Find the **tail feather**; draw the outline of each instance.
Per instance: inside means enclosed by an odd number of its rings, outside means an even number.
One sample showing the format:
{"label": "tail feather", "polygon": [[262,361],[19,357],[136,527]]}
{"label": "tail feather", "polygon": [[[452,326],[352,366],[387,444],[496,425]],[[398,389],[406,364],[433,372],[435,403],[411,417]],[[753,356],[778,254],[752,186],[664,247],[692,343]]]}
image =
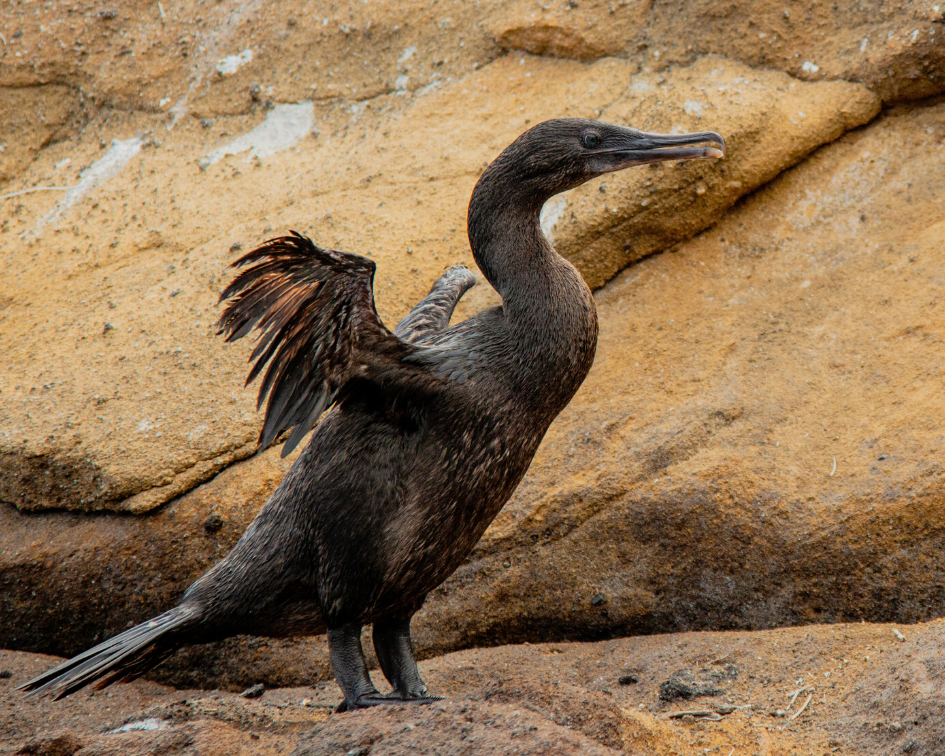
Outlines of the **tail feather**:
{"label": "tail feather", "polygon": [[49,695],[58,700],[92,683],[95,689],[100,689],[115,682],[128,682],[138,677],[161,662],[174,652],[180,643],[165,637],[170,631],[178,629],[192,621],[198,613],[194,607],[179,606],[153,619],[132,628],[76,656],[22,685],[18,689],[27,691],[31,695]]}

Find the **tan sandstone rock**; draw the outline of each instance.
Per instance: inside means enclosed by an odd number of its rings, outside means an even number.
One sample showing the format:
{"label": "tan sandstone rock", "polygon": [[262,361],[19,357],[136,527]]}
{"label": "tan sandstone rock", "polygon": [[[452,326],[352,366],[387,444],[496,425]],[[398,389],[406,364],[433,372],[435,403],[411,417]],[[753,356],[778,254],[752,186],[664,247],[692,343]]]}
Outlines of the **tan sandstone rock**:
{"label": "tan sandstone rock", "polygon": [[[608,209],[592,214],[587,192],[575,199],[573,223],[560,223],[564,247],[594,286],[603,283],[634,257],[684,238],[712,222],[727,205],[815,147],[870,118],[879,105],[865,88],[844,84],[795,84],[782,74],[757,74],[738,64],[711,59],[676,74],[653,95],[637,103],[632,93],[648,86],[628,63],[609,59],[594,64],[505,57],[462,80],[401,103],[396,95],[353,112],[315,105],[232,119],[228,129],[257,133],[286,112],[301,141],[274,154],[264,141],[250,164],[192,119],[168,131],[146,116],[115,117],[99,124],[100,135],[50,149],[34,175],[53,170],[60,154],[89,164],[65,198],[26,194],[23,211],[7,229],[12,275],[2,285],[6,300],[0,345],[11,358],[3,371],[0,498],[23,508],[147,511],[181,494],[252,451],[260,422],[250,392],[241,388],[246,346],[225,347],[214,332],[216,298],[225,281],[232,242],[250,245],[287,228],[307,229],[321,243],[372,255],[378,261],[377,297],[382,314],[392,323],[416,301],[446,264],[473,261],[463,240],[466,202],[480,168],[531,123],[555,116],[593,116],[613,105],[617,121],[654,123],[656,111],[692,112],[696,95],[706,100],[704,118],[689,113],[686,122],[702,129],[715,119],[734,125],[735,116],[722,117],[723,105],[743,106],[727,165],[677,168],[610,181],[615,200],[588,189]],[[648,184],[648,199],[668,211],[636,212],[638,185]],[[464,313],[495,300],[485,285],[471,293]],[[639,225],[651,232],[632,251],[623,251]],[[703,185],[721,189],[692,204],[690,195]],[[241,214],[221,233],[216,224],[239,206]],[[764,113],[765,98],[785,100],[783,109]],[[669,214],[676,222],[656,228]]]}
{"label": "tan sandstone rock", "polygon": [[[599,284],[632,259],[687,239],[760,183],[876,113],[877,103],[941,91],[940,22],[926,4],[831,6],[820,3],[745,3],[611,3],[620,19],[641,19],[618,51],[608,6],[584,1],[540,15],[577,34],[536,52],[582,58],[581,43],[621,56],[591,63],[503,52],[496,38],[538,7],[463,3],[332,5],[166,3],[8,6],[1,8],[0,107],[20,117],[4,157],[2,195],[49,186],[74,186],[75,192],[31,192],[0,202],[0,502],[0,645],[70,653],[167,607],[193,579],[228,550],[285,472],[276,450],[248,460],[259,425],[252,389],[242,389],[248,345],[224,348],[214,334],[215,302],[237,250],[292,227],[378,260],[378,307],[390,324],[410,307],[447,263],[470,262],[463,222],[469,193],[485,163],[530,123],[560,115],[614,118],[655,129],[718,129],[731,139],[728,160],[622,174],[572,194],[553,229],[558,243]],[[941,538],[936,316],[942,131],[941,105],[896,111],[829,148],[730,211],[722,226],[632,268],[598,293],[604,327],[597,368],[572,408],[553,429],[527,482],[468,565],[431,599],[419,623],[419,647],[425,655],[474,643],[701,627],[748,627],[843,618],[917,620],[942,613],[934,577]],[[304,683],[328,675],[323,639],[283,643],[238,638],[214,649],[185,652],[162,674],[180,684]],[[486,285],[469,292],[460,317],[496,301]],[[288,123],[298,141],[265,141]],[[633,188],[654,199],[643,215]]]}
{"label": "tan sandstone rock", "polygon": [[653,66],[677,63],[705,53],[723,54],[751,65],[778,69],[807,80],[844,79],[863,83],[887,102],[925,97],[942,92],[945,85],[945,5],[917,0],[902,2],[827,3],[815,0],[786,3],[763,0],[736,3],[705,0],[680,4],[665,0],[654,0],[646,19],[646,28],[639,44],[645,47]]}
{"label": "tan sandstone rock", "polygon": [[487,533],[473,558],[427,601],[422,617],[435,649],[534,637],[535,628],[567,637],[718,627],[753,627],[862,618],[913,621],[943,612],[937,562],[943,546],[941,372],[945,367],[941,319],[945,230],[945,105],[895,109],[873,125],[839,139],[734,208],[716,227],[667,253],[630,267],[598,293],[602,330],[597,360],[587,382],[550,431],[524,483]]}
{"label": "tan sandstone rock", "polygon": [[650,131],[675,133],[714,130],[725,136],[727,149],[723,163],[694,161],[671,164],[657,164],[604,177],[551,200],[545,211],[549,218],[560,218],[548,227],[558,250],[577,265],[591,286],[600,287],[630,263],[670,246],[713,224],[740,197],[775,177],[819,146],[872,119],[879,112],[880,100],[864,87],[836,81],[815,88],[776,72],[756,71],[735,62],[709,56],[687,68],[673,69],[664,74],[644,73],[636,75],[620,98],[602,110],[600,119]]}
{"label": "tan sandstone rock", "polygon": [[[719,226],[667,254],[639,262],[598,293],[603,330],[597,362],[584,389],[550,432],[529,475],[468,564],[431,597],[417,621],[421,653],[510,640],[708,627],[766,627],[774,624],[858,618],[916,621],[939,613],[935,560],[941,532],[935,406],[938,343],[934,323],[940,196],[942,107],[900,109],[823,150],[733,210]],[[100,632],[113,633],[166,607],[235,540],[286,469],[274,451],[232,468],[147,518],[61,514],[40,517],[5,509],[3,529],[4,635],[15,647],[77,652]],[[322,640],[255,647],[252,671],[285,685],[328,670]],[[195,683],[192,668],[223,684],[247,682],[237,641],[170,666],[167,678]],[[211,539],[203,525],[215,513],[226,526]]]}
{"label": "tan sandstone rock", "polygon": [[690,63],[703,54],[720,54],[753,66],[777,69],[810,80],[843,79],[863,82],[886,101],[940,93],[945,85],[945,61],[942,43],[943,5],[917,0],[894,4],[876,2],[827,4],[817,0],[720,2],[709,0],[680,4],[663,0],[585,0],[569,3],[442,0],[340,5],[331,1],[223,4],[189,0],[163,5],[137,0],[118,4],[94,0],[74,6],[8,3],[2,10],[6,43],[0,46],[0,87],[66,85],[99,106],[206,117],[240,114],[263,102],[347,99],[361,101],[384,93],[414,91],[434,83],[459,78],[502,55],[506,49],[584,60],[613,55],[652,69]]}
{"label": "tan sandstone rock", "polygon": [[420,1],[345,4],[288,0],[275,5],[255,1],[234,5],[191,0],[162,4],[141,0],[119,3],[96,0],[79,5],[6,4],[1,11],[6,44],[0,47],[0,88],[64,84],[109,107],[208,117],[246,113],[255,105],[266,101],[331,100],[338,97],[362,100],[398,90],[411,91],[436,81],[462,75],[500,55],[502,51],[476,25],[484,10],[458,0],[433,6]]}
{"label": "tan sandstone rock", "polygon": [[920,0],[897,3],[826,3],[816,0],[785,2],[766,0],[675,2],[671,0],[584,0],[579,3],[546,3],[518,0],[492,13],[484,26],[500,47],[548,55],[586,60],[610,54],[634,60],[642,67],[656,70],[690,62],[706,54],[719,54],[752,66],[779,70],[809,81],[840,79],[863,83],[886,102],[927,97],[945,89],[945,6]]}
{"label": "tan sandstone rock", "polygon": [[12,180],[34,160],[40,150],[57,140],[62,138],[73,129],[80,110],[79,97],[66,86],[49,86],[45,87],[0,88],[0,183]]}
{"label": "tan sandstone rock", "polygon": [[643,29],[650,2],[624,2],[614,3],[603,0],[590,0],[586,2],[554,4],[517,0],[502,5],[486,22],[486,29],[501,48],[524,51],[532,54],[580,60],[594,60],[608,56],[624,57],[630,42]]}

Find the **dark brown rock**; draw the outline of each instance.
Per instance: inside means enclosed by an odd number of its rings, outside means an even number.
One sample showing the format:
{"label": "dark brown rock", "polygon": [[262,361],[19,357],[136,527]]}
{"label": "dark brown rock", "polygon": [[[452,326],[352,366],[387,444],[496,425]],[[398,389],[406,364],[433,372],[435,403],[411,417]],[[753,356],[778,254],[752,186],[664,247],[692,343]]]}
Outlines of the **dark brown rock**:
{"label": "dark brown rock", "polygon": [[[940,622],[908,626],[852,624],[746,632],[681,633],[576,644],[538,644],[463,651],[421,663],[421,671],[433,691],[448,698],[427,706],[402,706],[339,714],[331,713],[342,697],[335,684],[269,690],[263,699],[247,700],[234,693],[172,690],[150,682],[117,685],[93,695],[83,692],[58,702],[26,699],[10,685],[0,685],[0,755],[11,756],[34,743],[52,743],[67,730],[83,745],[79,753],[115,755],[181,753],[203,756],[244,753],[256,756],[281,754],[408,753],[647,753],[679,755],[704,752],[849,753],[889,756],[905,752],[937,753],[945,735],[940,654],[945,626]],[[680,669],[692,670],[694,679],[715,681],[725,694],[712,700],[667,702],[659,699],[660,684]],[[0,663],[14,671],[14,683],[25,681],[57,660],[23,653],[0,652]],[[638,670],[639,684],[619,687],[611,681],[630,663]],[[712,715],[701,721],[679,715],[696,708]],[[780,710],[786,716],[772,719],[767,713]]]}
{"label": "dark brown rock", "polygon": [[704,696],[719,696],[723,690],[708,683],[696,680],[688,670],[681,670],[676,672],[660,684],[659,693],[660,700],[670,702],[681,700],[690,700]]}
{"label": "dark brown rock", "polygon": [[72,756],[84,746],[82,740],[70,731],[60,732],[60,733],[36,739],[24,744],[17,752],[18,756]]}

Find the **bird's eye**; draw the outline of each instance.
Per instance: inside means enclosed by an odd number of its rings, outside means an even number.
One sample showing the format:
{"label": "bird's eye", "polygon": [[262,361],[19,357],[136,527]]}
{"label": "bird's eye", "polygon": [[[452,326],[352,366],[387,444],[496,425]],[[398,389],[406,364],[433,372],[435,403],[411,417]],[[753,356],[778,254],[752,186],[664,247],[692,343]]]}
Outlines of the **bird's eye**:
{"label": "bird's eye", "polygon": [[591,149],[596,147],[600,145],[601,140],[600,136],[595,133],[591,132],[583,135],[582,142],[585,148]]}

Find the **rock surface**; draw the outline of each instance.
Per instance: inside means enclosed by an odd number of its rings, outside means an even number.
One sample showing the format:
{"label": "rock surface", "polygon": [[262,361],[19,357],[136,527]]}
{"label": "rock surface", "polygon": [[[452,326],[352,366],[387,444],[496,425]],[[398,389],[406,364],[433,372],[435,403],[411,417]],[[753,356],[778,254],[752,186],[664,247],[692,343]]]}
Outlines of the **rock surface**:
{"label": "rock surface", "polygon": [[704,54],[722,54],[752,66],[776,69],[810,80],[839,79],[863,82],[886,101],[930,96],[945,90],[945,47],[939,42],[945,26],[945,6],[920,0],[826,4],[817,0],[719,2],[710,0],[681,3],[667,0],[582,0],[578,3],[486,0],[473,4],[459,0],[384,2],[365,4],[283,0],[274,8],[257,0],[237,5],[185,0],[163,7],[144,0],[115,4],[95,0],[63,9],[54,5],[8,4],[2,9],[6,43],[0,50],[0,88],[64,85],[97,103],[120,109],[214,117],[248,112],[254,102],[344,98],[361,101],[395,91],[415,91],[435,82],[460,77],[511,50],[585,61],[613,55],[652,68],[691,63]]}
{"label": "rock surface", "polygon": [[[485,537],[472,561],[431,597],[418,619],[418,641],[425,654],[478,644],[712,627],[759,628],[781,624],[861,618],[917,622],[943,612],[943,598],[936,558],[943,531],[939,510],[941,425],[934,418],[942,346],[935,327],[940,283],[944,107],[935,105],[901,108],[827,148],[730,212],[720,225],[666,255],[646,259],[599,292],[602,335],[597,363],[585,387],[553,428],[523,486]],[[148,518],[55,514],[42,518],[5,509],[1,554],[6,646],[69,653],[165,608],[235,540],[286,468],[270,453],[232,468]],[[301,641],[260,656],[273,683],[294,684],[328,672],[321,641]],[[226,645],[198,668],[217,684],[243,686],[251,673],[232,663],[232,645]],[[215,512],[226,522],[220,533],[207,534],[203,523]],[[184,663],[170,679],[196,683]]]}
{"label": "rock surface", "polygon": [[823,144],[872,119],[880,110],[879,98],[863,87],[836,81],[812,88],[783,74],[757,70],[710,55],[687,67],[636,75],[620,98],[601,110],[601,120],[632,125],[648,131],[676,133],[713,130],[725,135],[726,158],[717,164],[696,161],[653,165],[608,176],[550,200],[546,209],[546,225],[557,249],[577,265],[592,288],[600,287],[630,263],[667,248],[714,224],[739,198],[761,186]]}
{"label": "rock surface", "polygon": [[[467,199],[482,167],[530,123],[556,116],[591,116],[613,105],[613,119],[656,128],[706,128],[714,118],[732,125],[732,154],[725,166],[671,169],[611,181],[610,210],[586,212],[588,192],[575,196],[575,209],[555,225],[555,234],[594,286],[602,284],[632,259],[687,237],[711,223],[725,207],[813,149],[875,116],[879,100],[862,86],[842,83],[805,84],[712,58],[673,74],[663,85],[649,85],[627,61],[607,60],[588,66],[568,61],[503,58],[457,82],[404,101],[389,95],[359,109],[308,105],[231,119],[220,135],[242,133],[242,142],[225,144],[193,118],[168,131],[159,117],[131,114],[102,118],[93,134],[50,148],[32,167],[25,181],[48,185],[65,159],[90,163],[58,204],[42,191],[15,199],[21,209],[4,225],[10,276],[0,287],[4,301],[0,346],[11,360],[0,368],[0,499],[26,509],[149,511],[252,453],[260,424],[251,392],[241,387],[249,345],[225,346],[215,334],[216,301],[227,277],[232,244],[255,244],[275,230],[298,227],[300,219],[318,218],[308,230],[322,243],[373,254],[378,263],[378,300],[381,313],[393,322],[421,297],[446,263],[473,262],[462,240]],[[225,154],[253,144],[254,167],[243,167],[244,156]],[[464,311],[492,302],[485,284]],[[637,211],[639,189],[661,211]],[[216,226],[238,206],[243,210],[225,232]],[[630,92],[652,88],[655,94],[635,102]],[[767,112],[770,99],[783,99],[784,108]],[[742,115],[722,117],[725,106],[739,107]],[[157,128],[161,139],[139,135]],[[691,202],[700,187],[706,200]]]}
{"label": "rock surface", "polygon": [[0,182],[9,182],[29,166],[43,148],[54,142],[62,139],[81,122],[81,101],[72,90],[65,86],[52,85],[20,88],[0,88],[0,144],[4,145],[0,153]]}
{"label": "rock surface", "polygon": [[[867,756],[940,753],[945,744],[941,650],[945,627],[937,622],[917,626],[839,625],[745,633],[690,633],[622,639],[590,644],[543,644],[464,651],[421,663],[421,671],[432,690],[448,698],[432,705],[395,707],[344,714],[330,713],[341,697],[333,682],[312,687],[271,689],[255,700],[217,691],[175,691],[147,681],[118,686],[90,695],[83,692],[59,702],[25,700],[13,687],[46,668],[54,658],[0,651],[0,666],[12,675],[0,681],[0,754],[128,755],[182,752],[197,754],[294,754],[298,756],[423,753],[606,754],[620,753],[684,756],[694,753],[839,753]],[[717,695],[669,702],[660,699],[660,685],[682,673],[713,681]]]}
{"label": "rock surface", "polygon": [[[745,628],[852,619],[919,621],[942,615],[941,329],[945,105],[934,99],[877,113],[881,104],[943,91],[942,13],[926,3],[832,5],[806,2],[691,3],[582,1],[576,4],[374,2],[364,6],[229,4],[185,0],[171,4],[4,5],[0,13],[0,262],[0,511],[0,646],[69,654],[166,608],[236,540],[290,464],[271,451],[249,459],[260,424],[252,389],[242,389],[249,344],[224,348],[214,333],[215,303],[236,252],[290,227],[376,259],[378,308],[390,324],[417,300],[446,264],[471,263],[463,223],[469,193],[485,163],[530,124],[555,116],[599,117],[654,130],[717,129],[730,141],[726,161],[639,169],[582,188],[546,208],[545,222],[557,244],[597,287],[603,329],[596,368],[575,402],[552,429],[527,480],[465,567],[431,598],[417,622],[423,656],[474,645],[705,628]],[[272,642],[242,638],[181,653],[159,674],[176,685],[301,685],[329,677],[324,639]],[[486,285],[466,296],[459,318],[496,301]]]}
{"label": "rock surface", "polygon": [[534,638],[535,628],[560,638],[715,627],[744,628],[853,619],[916,621],[945,613],[939,556],[945,543],[943,445],[945,430],[939,400],[945,363],[942,322],[945,251],[945,104],[894,109],[870,126],[839,139],[734,208],[714,229],[625,271],[598,293],[602,327],[597,359],[586,384],[551,429],[523,485],[484,537],[472,559],[429,599],[422,616],[442,649]]}
{"label": "rock surface", "polygon": [[687,63],[704,54],[721,54],[753,66],[780,70],[802,79],[814,81],[840,79],[864,83],[886,102],[926,97],[942,92],[945,85],[945,5],[920,2],[890,4],[878,2],[830,4],[811,0],[790,3],[750,0],[736,3],[713,0],[680,3],[669,0],[583,0],[579,3],[535,3],[530,0],[514,0],[487,17],[484,27],[500,48],[588,61],[609,55],[632,58],[655,69]]}
{"label": "rock surface", "polygon": [[643,46],[650,58],[665,64],[689,60],[703,53],[721,53],[751,65],[779,69],[799,78],[813,80],[837,78],[864,83],[886,102],[920,98],[941,93],[945,84],[945,46],[941,41],[945,28],[945,6],[920,1],[892,4],[880,2],[848,3],[825,3],[813,0],[789,3],[752,0],[742,3],[701,0],[680,4],[667,0],[654,0],[647,15],[646,28],[637,46]]}

